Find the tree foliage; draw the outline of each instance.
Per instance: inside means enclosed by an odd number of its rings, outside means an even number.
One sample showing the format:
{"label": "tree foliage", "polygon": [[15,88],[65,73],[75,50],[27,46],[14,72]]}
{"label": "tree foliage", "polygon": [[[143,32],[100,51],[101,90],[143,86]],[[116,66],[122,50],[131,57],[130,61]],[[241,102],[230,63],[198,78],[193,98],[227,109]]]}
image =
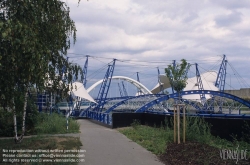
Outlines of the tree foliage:
{"label": "tree foliage", "polygon": [[165,68],[165,72],[170,81],[170,83],[174,90],[179,93],[186,87],[187,82],[186,82],[188,78],[186,74],[190,67],[190,66],[186,61],[185,59],[182,59],[180,64],[176,64],[175,66],[169,64],[167,68]]}
{"label": "tree foliage", "polygon": [[78,75],[81,70],[81,68],[72,64],[67,61],[67,51],[70,47],[70,37],[73,36],[73,42],[76,42],[76,29],[74,21],[69,16],[70,9],[65,3],[58,0],[2,0],[0,4],[0,77],[1,81],[0,86],[0,106],[12,108],[14,110],[23,110],[25,115],[25,103],[28,99],[24,99],[23,107],[15,107],[15,97],[23,96],[26,97],[29,86],[37,87],[38,91],[48,90],[61,96],[66,96],[69,89],[69,83],[72,83],[73,77]]}

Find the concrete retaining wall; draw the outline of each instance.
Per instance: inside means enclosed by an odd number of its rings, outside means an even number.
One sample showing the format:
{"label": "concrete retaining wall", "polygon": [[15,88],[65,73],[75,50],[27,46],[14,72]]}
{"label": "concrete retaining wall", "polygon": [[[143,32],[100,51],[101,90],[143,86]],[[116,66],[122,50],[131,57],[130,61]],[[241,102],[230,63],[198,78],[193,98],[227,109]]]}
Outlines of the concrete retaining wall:
{"label": "concrete retaining wall", "polygon": [[227,93],[237,96],[241,98],[249,98],[250,100],[250,88],[242,88],[238,90],[224,90],[225,93]]}
{"label": "concrete retaining wall", "polygon": [[[225,139],[232,140],[231,134],[237,135],[238,138],[242,137],[242,132],[247,133],[250,133],[249,130],[246,131],[244,126],[246,122],[250,127],[250,120],[248,119],[239,119],[219,118],[204,118],[204,119],[207,123],[211,124],[211,134],[215,136],[218,136]],[[146,125],[160,127],[161,125],[165,125],[166,121],[169,126],[171,120],[173,120],[173,116],[162,115],[158,114],[138,113],[113,113],[112,116],[113,120],[113,124],[112,127],[115,128],[131,126],[131,124],[135,121],[133,120],[138,120],[142,125]]]}

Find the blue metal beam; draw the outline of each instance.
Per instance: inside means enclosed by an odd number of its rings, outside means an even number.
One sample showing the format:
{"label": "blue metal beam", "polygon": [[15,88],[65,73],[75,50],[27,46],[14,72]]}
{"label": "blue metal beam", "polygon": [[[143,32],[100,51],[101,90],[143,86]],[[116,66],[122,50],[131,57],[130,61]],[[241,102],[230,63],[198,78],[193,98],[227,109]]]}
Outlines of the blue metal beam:
{"label": "blue metal beam", "polygon": [[216,79],[215,86],[219,88],[220,92],[224,92],[225,84],[226,74],[226,70],[227,64],[226,55],[223,55],[223,59],[221,64],[220,67],[218,74]]}
{"label": "blue metal beam", "polygon": [[[194,90],[190,91],[183,91],[179,94],[184,95],[201,94],[205,94],[217,96],[223,97],[234,100],[241,103],[246,106],[250,108],[250,102],[247,101],[236,96],[226,93],[216,91],[204,90],[203,91],[199,90]],[[134,99],[136,98],[140,98],[152,96],[157,97],[158,101],[153,100],[153,101],[151,102],[156,103],[151,105],[154,105],[160,102],[165,100],[160,99],[161,97],[166,96],[166,95],[159,94],[155,95],[148,94],[150,95],[146,95],[134,96],[126,97],[122,98],[125,99],[121,101],[109,108],[105,113],[109,113],[115,109],[117,107],[123,104],[128,100]],[[194,107],[198,110],[202,110],[201,108],[189,101],[185,100],[184,101]],[[178,93],[172,93],[174,94],[169,94],[167,98],[178,98]],[[142,111],[145,111],[151,104],[150,102],[149,105],[145,104],[146,105],[140,108],[147,106],[147,108]],[[109,98],[111,100],[118,99],[120,98]],[[104,102],[103,104],[105,104]]]}
{"label": "blue metal beam", "polygon": [[[243,99],[233,95],[227,93],[215,91],[206,90],[200,91],[202,90],[193,90],[191,91],[183,91],[179,94],[184,95],[201,94],[205,94],[217,96],[228,98],[236,101],[250,108],[250,102],[247,101]],[[169,99],[170,98],[174,98],[178,97],[178,93],[173,93],[175,94],[170,94],[156,99],[146,104],[140,108],[135,111],[137,113],[146,111],[146,110],[152,106],[161,102]]]}
{"label": "blue metal beam", "polygon": [[200,111],[202,111],[202,107],[201,109],[196,103],[195,105],[195,102],[188,100],[181,99],[182,102],[183,100],[183,102],[192,106],[197,110]]}
{"label": "blue metal beam", "polygon": [[160,86],[160,92],[158,93],[163,94],[164,93],[163,90],[163,86],[160,80],[160,72],[159,67],[157,67],[158,75],[158,82]]}
{"label": "blue metal beam", "polygon": [[188,72],[191,65],[190,63],[186,64],[188,65],[187,69],[185,71],[184,76],[187,77]]}
{"label": "blue metal beam", "polygon": [[137,73],[137,81],[140,82],[139,76],[139,72],[135,72]]}
{"label": "blue metal beam", "polygon": [[[227,56],[223,55],[223,59],[218,72],[215,84],[216,87],[220,89],[219,90],[220,92],[224,92],[225,85],[226,73],[227,62],[226,57]],[[219,106],[220,111],[222,111],[222,107],[223,103],[220,99],[220,108]],[[212,102],[214,102],[214,98],[212,96]]]}
{"label": "blue metal beam", "polygon": [[125,97],[129,95],[128,94],[123,81],[122,80],[123,92]]}
{"label": "blue metal beam", "polygon": [[[143,92],[142,93],[141,89],[137,88],[137,91],[138,95],[142,94]],[[137,73],[137,81],[140,82],[139,76],[139,72],[135,72]]]}
{"label": "blue metal beam", "polygon": [[110,85],[112,78],[114,70],[115,64],[116,59],[114,59],[112,65],[109,65],[108,69],[105,75],[98,94],[97,98],[99,101],[98,100],[98,105],[94,108],[95,109],[93,110],[102,111],[104,104],[101,103],[104,103],[107,97],[107,93],[108,95]]}
{"label": "blue metal beam", "polygon": [[161,102],[169,99],[169,95],[165,95],[165,96],[158,98],[146,104],[140,108],[135,111],[135,113],[139,113],[143,112],[148,109],[148,108],[154,106],[152,105],[159,104]]}
{"label": "blue metal beam", "polygon": [[[116,100],[121,100],[121,101],[117,103],[104,112],[107,113],[109,113],[115,109],[117,107],[123,104],[125,104],[126,101],[138,98],[148,97],[153,96],[151,97],[156,97],[158,98],[146,104],[137,110],[136,109],[137,114],[139,112],[144,112],[149,108],[152,106],[161,102],[169,99],[170,98],[176,98],[178,97],[178,93],[172,93],[174,94],[164,95],[160,94],[154,95],[149,94],[149,95],[132,96],[126,97],[122,97],[109,98],[104,102],[101,103],[101,105],[104,105],[107,101]],[[234,100],[250,108],[250,102],[247,101],[236,96],[226,93],[216,91],[204,90],[203,91],[199,90],[194,90],[190,91],[183,91],[182,90],[181,95],[203,94],[205,94],[223,97]],[[183,100],[184,102],[189,104],[196,108],[198,111],[203,110],[198,105],[192,104],[192,102],[185,100]],[[81,116],[88,111],[90,111],[91,108],[90,107],[87,109],[78,116]]]}
{"label": "blue metal beam", "polygon": [[120,96],[123,97],[122,89],[121,88],[119,83],[118,82],[119,93],[120,91]]}
{"label": "blue metal beam", "polygon": [[125,103],[126,101],[138,98],[148,97],[152,96],[155,97],[161,97],[164,95],[155,94],[157,95],[147,94],[149,95],[145,95],[133,96],[124,97],[127,98],[115,104],[107,110],[106,109],[105,113],[109,113],[119,106]]}
{"label": "blue metal beam", "polygon": [[[203,84],[202,81],[198,67],[198,64],[196,63],[195,62],[196,70],[197,84],[196,85],[198,86],[198,90],[204,90]],[[200,93],[200,98],[202,103],[204,103],[205,99],[206,101],[205,95],[203,92],[201,95]]]}
{"label": "blue metal beam", "polygon": [[[130,96],[128,97],[118,97],[108,98],[103,102],[98,105],[100,106],[104,106],[108,101],[117,100],[122,100],[120,99],[124,100],[128,98],[134,98],[137,96]],[[84,115],[85,114],[89,111],[91,111],[95,109],[97,105],[98,104],[94,104],[94,103],[90,105],[87,109],[83,110],[80,111],[79,116],[79,117],[83,117]],[[99,102],[99,100],[97,100],[95,101]]]}
{"label": "blue metal beam", "polygon": [[85,64],[83,68],[83,79],[82,84],[83,82],[84,87],[86,87],[87,79],[87,75],[88,61],[88,57],[90,56],[86,55],[86,59]]}

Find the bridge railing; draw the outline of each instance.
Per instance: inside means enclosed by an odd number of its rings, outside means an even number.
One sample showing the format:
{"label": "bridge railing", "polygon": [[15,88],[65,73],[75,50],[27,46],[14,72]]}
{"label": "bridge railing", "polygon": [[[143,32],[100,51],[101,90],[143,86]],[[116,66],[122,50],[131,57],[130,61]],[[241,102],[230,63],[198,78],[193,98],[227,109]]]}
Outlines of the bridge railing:
{"label": "bridge railing", "polygon": [[112,125],[112,114],[108,113],[104,113],[96,111],[84,111],[86,112],[82,113],[80,117],[84,117],[98,121],[108,125]]}

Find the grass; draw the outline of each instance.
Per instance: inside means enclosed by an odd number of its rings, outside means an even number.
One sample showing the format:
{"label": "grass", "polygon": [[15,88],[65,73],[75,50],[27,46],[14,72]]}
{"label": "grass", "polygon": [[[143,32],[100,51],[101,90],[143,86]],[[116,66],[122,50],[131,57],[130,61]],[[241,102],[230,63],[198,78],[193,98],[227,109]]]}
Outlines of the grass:
{"label": "grass", "polygon": [[[23,149],[36,150],[40,149],[45,150],[75,150],[80,149],[81,143],[79,137],[49,136],[43,134],[56,134],[75,133],[79,133],[80,128],[80,124],[75,120],[71,118],[68,118],[68,131],[67,126],[66,117],[55,113],[50,114],[42,113],[38,113],[31,118],[33,122],[27,122],[27,128],[29,128],[25,135],[37,135],[39,136],[28,138],[24,138],[21,143],[16,144],[13,139],[0,139],[0,164],[2,164],[3,158],[3,149],[7,150],[14,149]],[[47,158],[39,158],[39,154],[51,154],[50,152],[42,153],[37,153],[29,153],[33,156],[32,158],[30,154],[27,158],[23,158],[21,159],[43,160]],[[77,162],[64,162],[60,161],[59,163],[54,162],[50,163],[46,162],[38,163],[40,162],[24,163],[25,164],[29,164],[33,165],[40,164],[77,164]],[[10,127],[5,128],[10,128],[9,131],[5,131],[5,136],[13,136],[13,129],[11,126],[14,124],[11,124]],[[77,159],[74,157],[70,158],[70,157],[64,158],[66,157],[60,158],[60,157],[56,159],[66,159],[70,160]],[[16,153],[14,159],[22,160],[17,157]],[[56,160],[52,158],[48,158],[49,161]],[[11,163],[14,164],[22,164],[19,162],[17,163]],[[5,121],[11,121],[11,117],[10,119]],[[20,128],[17,130],[21,131]],[[75,152],[71,154],[76,154]],[[83,157],[79,159],[84,159]],[[62,153],[57,153],[60,154]],[[67,153],[70,154],[72,153]],[[8,158],[11,159],[13,158]],[[19,126],[20,127],[20,123]]]}
{"label": "grass", "polygon": [[[25,135],[49,134],[53,134],[74,133],[79,133],[79,130],[80,126],[76,119],[68,118],[68,131],[67,128],[67,121],[65,116],[55,113],[50,114],[44,113],[40,113],[36,110],[32,110],[34,111],[27,113],[26,118],[26,130]],[[0,137],[13,137],[14,135],[13,115],[11,112],[5,111],[4,111],[0,109]],[[17,126],[18,134],[21,134],[22,128],[22,114],[18,112],[17,119]]]}
{"label": "grass", "polygon": [[163,153],[166,147],[166,144],[171,140],[173,132],[172,130],[165,131],[163,127],[159,128],[155,128],[147,126],[140,125],[136,120],[132,125],[132,127],[125,128],[119,129],[118,130],[132,140],[136,142],[145,148],[154,153],[158,155],[159,154]]}
{"label": "grass", "polygon": [[74,119],[70,118],[68,118],[68,131],[67,128],[66,117],[63,116],[55,113],[53,113],[49,115],[45,113],[42,113],[38,118],[39,122],[38,120],[37,124],[36,124],[34,129],[35,133],[40,134],[54,134],[73,133],[79,133],[80,124]]}
{"label": "grass", "polygon": [[[157,155],[164,153],[166,148],[167,144],[173,141],[174,132],[171,125],[170,126],[162,127],[159,128],[141,125],[138,121],[136,121],[130,126],[133,126],[126,129],[120,129],[118,130],[132,140],[143,146],[145,148]],[[186,138],[187,140],[204,142],[205,141],[210,138],[210,134],[208,133],[209,129],[208,131],[209,126],[207,125],[203,125],[201,124],[202,120],[199,118],[194,119],[196,120],[192,120],[192,118],[187,118],[187,125]],[[196,135],[199,134],[199,136]]]}
{"label": "grass", "polygon": [[[159,128],[142,125],[136,120],[131,126],[131,127],[119,129],[118,130],[130,139],[136,142],[148,150],[157,155],[160,155],[164,153],[166,148],[168,144],[173,142],[173,135],[174,137],[173,126],[169,125]],[[221,138],[212,136],[210,132],[210,127],[202,118],[196,117],[187,117],[186,124],[187,122],[186,131],[186,140],[189,141],[197,142],[210,145],[219,149],[235,149],[238,145],[240,149],[244,150],[250,148],[250,143],[243,141],[238,141],[236,140],[232,142],[226,140]],[[182,136],[182,129],[181,132],[181,138]]]}
{"label": "grass", "polygon": [[[46,150],[56,150],[54,149],[63,150],[79,150],[82,145],[81,141],[80,141],[79,137],[74,137],[58,136],[48,137],[42,136],[39,136],[35,137],[27,138],[23,139],[22,143],[16,144],[14,143],[13,139],[0,139],[0,163],[4,165],[5,164],[11,164],[9,163],[3,163],[3,149],[8,150],[12,149],[13,150],[21,149],[25,150],[29,149],[30,150],[39,150],[37,149]],[[32,152],[31,154],[35,155],[36,156],[32,159],[38,159],[39,158],[38,154],[41,154],[41,152],[37,152],[37,153]],[[46,161],[46,165],[57,164],[70,164],[61,162],[57,163],[47,163]],[[41,163],[33,162],[35,163],[23,163],[26,164],[32,165],[39,164],[45,164],[43,163],[45,162]],[[41,158],[44,159],[48,159],[53,160],[53,158]],[[75,152],[71,152],[68,154],[75,154]],[[42,153],[44,154],[48,154],[49,153],[47,151],[46,153]],[[14,164],[22,164],[20,163],[11,163]],[[24,158],[27,159],[31,159],[29,156],[28,158]],[[69,163],[72,164],[78,164],[76,163]],[[71,157],[67,158],[65,159],[71,159],[69,158]],[[62,153],[57,153],[60,154]]]}

